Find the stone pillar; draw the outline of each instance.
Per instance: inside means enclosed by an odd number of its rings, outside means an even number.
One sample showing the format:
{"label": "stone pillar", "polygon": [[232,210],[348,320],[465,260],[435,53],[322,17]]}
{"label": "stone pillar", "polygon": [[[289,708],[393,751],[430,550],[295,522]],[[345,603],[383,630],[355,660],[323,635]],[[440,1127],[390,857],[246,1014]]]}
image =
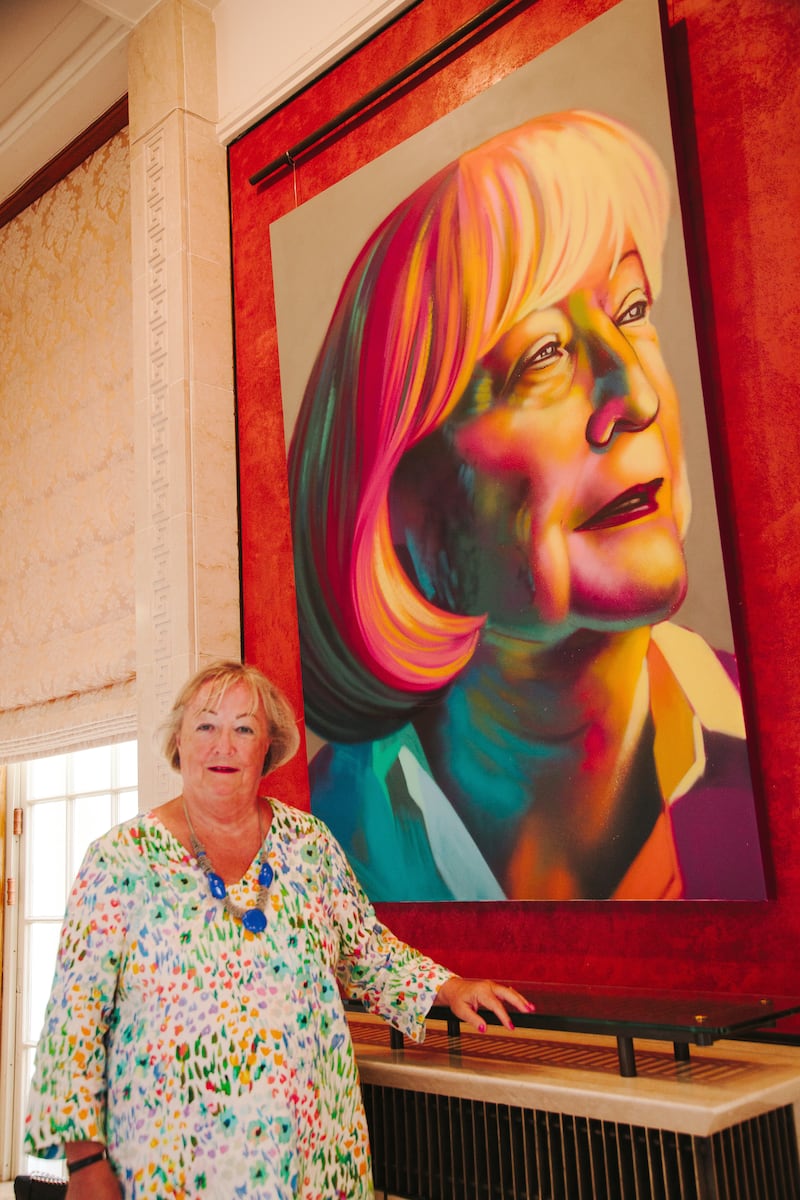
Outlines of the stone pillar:
{"label": "stone pillar", "polygon": [[180,784],[161,758],[158,731],[179,686],[199,667],[216,657],[240,657],[241,646],[228,198],[226,151],[215,134],[217,100],[214,29],[209,10],[193,0],[164,0],[133,30],[129,61],[129,108],[134,316],[134,384],[136,415],[136,504],[137,692],[141,807],[145,808],[175,795]]}

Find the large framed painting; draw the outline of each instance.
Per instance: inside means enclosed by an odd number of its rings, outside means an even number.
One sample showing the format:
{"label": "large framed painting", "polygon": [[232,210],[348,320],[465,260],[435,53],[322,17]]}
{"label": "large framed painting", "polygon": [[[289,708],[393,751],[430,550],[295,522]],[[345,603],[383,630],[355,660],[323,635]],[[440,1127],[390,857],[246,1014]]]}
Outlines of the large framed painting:
{"label": "large framed painting", "polygon": [[[244,523],[260,502],[250,482],[275,470],[275,441],[285,453],[312,809],[330,825],[375,901],[762,900],[768,891],[743,706],[692,304],[658,6],[653,0],[623,1],[512,70],[302,202],[306,164],[288,160],[280,186],[295,200],[282,215],[264,208],[274,306],[263,314],[280,401],[265,387],[260,402],[271,409],[272,442],[246,448],[241,484]],[[247,657],[265,659],[262,634],[246,623]],[[243,554],[259,539],[254,521]],[[256,395],[241,418],[246,433]]]}

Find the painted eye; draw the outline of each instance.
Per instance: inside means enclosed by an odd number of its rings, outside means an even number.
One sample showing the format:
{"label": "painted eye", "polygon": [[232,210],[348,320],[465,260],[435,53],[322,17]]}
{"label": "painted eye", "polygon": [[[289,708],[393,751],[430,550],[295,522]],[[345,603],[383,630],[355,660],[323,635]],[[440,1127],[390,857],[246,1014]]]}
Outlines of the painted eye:
{"label": "painted eye", "polygon": [[523,381],[529,372],[535,373],[544,371],[561,361],[565,352],[559,337],[549,334],[534,343],[527,355],[521,359],[511,375],[505,390],[510,393],[519,381]]}
{"label": "painted eye", "polygon": [[569,334],[561,334],[552,330],[532,341],[524,356],[518,360],[501,393],[501,399],[514,405],[531,404],[558,399],[564,386],[569,380],[573,362],[573,348],[568,340]]}
{"label": "painted eye", "polygon": [[635,323],[646,319],[649,311],[649,302],[644,298],[640,298],[625,307],[616,319],[615,323],[619,326]]}
{"label": "painted eye", "polygon": [[562,347],[558,339],[554,337],[550,337],[533,348],[531,353],[521,362],[518,373],[531,369],[537,370],[547,366],[561,357]]}

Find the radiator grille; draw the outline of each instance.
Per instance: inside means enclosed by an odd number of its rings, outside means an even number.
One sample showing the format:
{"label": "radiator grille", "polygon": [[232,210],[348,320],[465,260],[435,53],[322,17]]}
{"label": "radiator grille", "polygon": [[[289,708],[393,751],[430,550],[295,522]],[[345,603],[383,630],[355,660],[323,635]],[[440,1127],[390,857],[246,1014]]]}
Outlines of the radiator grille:
{"label": "radiator grille", "polygon": [[705,1138],[503,1105],[365,1084],[363,1090],[372,1141],[375,1184],[380,1191],[414,1200],[799,1200],[800,1176],[792,1107],[780,1108]]}

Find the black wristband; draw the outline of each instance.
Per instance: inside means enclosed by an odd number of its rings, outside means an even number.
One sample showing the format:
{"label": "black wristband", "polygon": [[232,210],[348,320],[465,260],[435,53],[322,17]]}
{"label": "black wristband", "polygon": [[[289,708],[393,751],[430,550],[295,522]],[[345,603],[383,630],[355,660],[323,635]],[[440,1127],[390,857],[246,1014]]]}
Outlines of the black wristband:
{"label": "black wristband", "polygon": [[82,1169],[99,1162],[107,1158],[107,1151],[105,1148],[100,1151],[91,1155],[82,1158],[72,1163],[67,1164],[68,1175],[71,1177],[74,1173]]}

